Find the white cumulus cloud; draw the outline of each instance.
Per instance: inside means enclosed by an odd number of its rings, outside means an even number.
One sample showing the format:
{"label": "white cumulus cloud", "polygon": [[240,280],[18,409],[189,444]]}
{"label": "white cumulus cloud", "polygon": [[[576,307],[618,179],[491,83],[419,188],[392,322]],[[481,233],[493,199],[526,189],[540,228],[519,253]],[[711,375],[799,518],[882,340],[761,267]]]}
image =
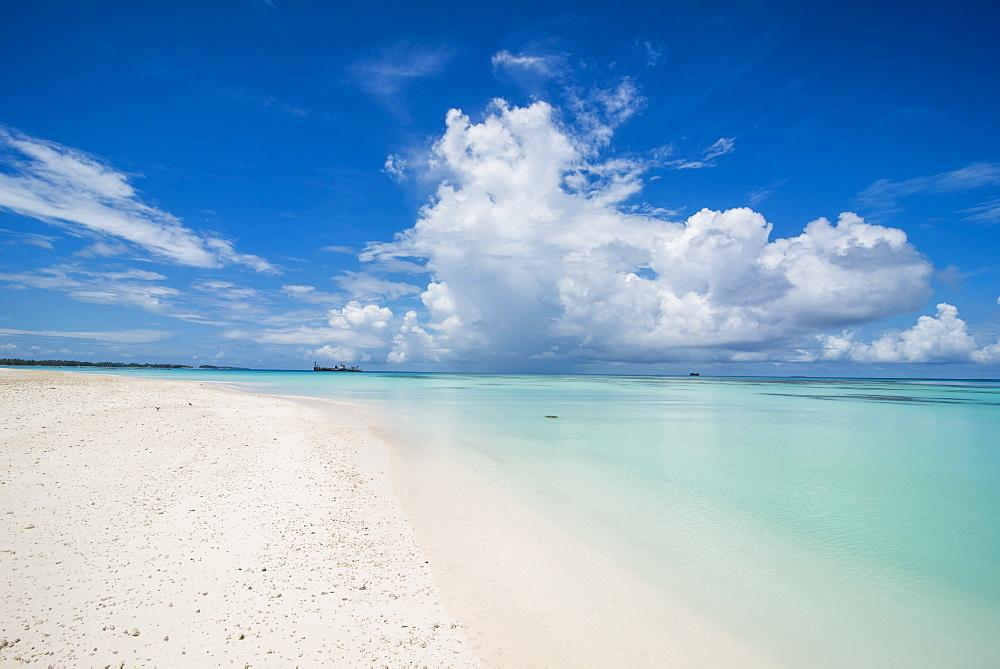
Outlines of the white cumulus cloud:
{"label": "white cumulus cloud", "polygon": [[[810,222],[799,236],[771,240],[771,225],[752,209],[702,210],[682,222],[625,202],[639,191],[644,164],[630,159],[600,157],[616,118],[607,113],[603,126],[582,124],[571,130],[545,101],[518,108],[497,100],[480,123],[455,110],[448,113],[445,132],[432,151],[431,164],[436,173],[447,173],[414,226],[387,243],[372,243],[359,257],[368,261],[402,261],[421,265],[431,277],[421,295],[426,313],[386,322],[386,330],[396,329],[389,354],[395,360],[437,359],[464,355],[638,361],[685,359],[758,359],[831,328],[857,325],[918,309],[931,292],[928,282],[932,269],[900,230],[869,224],[854,214],[844,212],[835,223],[823,218]],[[702,159],[710,160],[733,150],[732,140],[723,138],[704,151]]]}
{"label": "white cumulus cloud", "polygon": [[335,346],[325,345],[307,352],[314,357],[326,361],[336,361],[339,363],[349,363],[366,362],[371,360],[371,355],[351,346],[345,346],[339,345]]}
{"label": "white cumulus cloud", "polygon": [[337,359],[342,362],[360,362],[371,360],[374,353],[384,360],[392,343],[394,332],[392,327],[393,315],[391,309],[373,304],[365,304],[352,300],[343,307],[331,309],[327,312],[325,325],[302,326],[255,330],[233,329],[222,332],[223,336],[233,339],[249,339],[260,343],[317,346],[318,348],[308,351],[310,355],[327,360]]}
{"label": "white cumulus cloud", "polygon": [[357,332],[365,331],[374,332],[380,332],[386,329],[393,314],[391,309],[371,304],[363,305],[356,301],[351,301],[344,308],[331,310],[328,315],[330,327]]}
{"label": "white cumulus cloud", "polygon": [[937,304],[936,316],[920,316],[915,325],[906,330],[888,333],[870,343],[854,342],[852,334],[828,335],[820,337],[823,344],[823,358],[830,360],[849,360],[859,362],[903,363],[952,362],[967,362],[990,363],[1000,362],[1000,342],[978,348],[975,338],[968,332],[967,324],[959,317],[957,308],[947,303]]}

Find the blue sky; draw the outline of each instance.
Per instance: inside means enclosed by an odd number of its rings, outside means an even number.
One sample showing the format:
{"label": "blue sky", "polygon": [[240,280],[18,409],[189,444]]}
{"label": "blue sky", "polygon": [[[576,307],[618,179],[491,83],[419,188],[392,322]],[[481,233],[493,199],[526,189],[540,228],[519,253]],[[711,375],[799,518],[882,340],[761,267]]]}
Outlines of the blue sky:
{"label": "blue sky", "polygon": [[1000,373],[1000,91],[1000,8],[994,3],[644,3],[364,4],[237,0],[222,2],[5,2],[0,18],[0,357],[173,362],[291,369],[341,361],[373,369],[486,371],[765,374],[997,377]]}

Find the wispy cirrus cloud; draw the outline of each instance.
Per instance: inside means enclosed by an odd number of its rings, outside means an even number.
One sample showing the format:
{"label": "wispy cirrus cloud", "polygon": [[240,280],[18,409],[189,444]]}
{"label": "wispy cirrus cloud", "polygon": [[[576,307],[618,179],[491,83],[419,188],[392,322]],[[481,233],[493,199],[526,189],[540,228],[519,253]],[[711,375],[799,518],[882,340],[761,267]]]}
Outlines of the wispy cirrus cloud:
{"label": "wispy cirrus cloud", "polygon": [[275,96],[255,90],[251,87],[240,84],[232,84],[208,83],[202,85],[212,97],[221,100],[227,100],[253,107],[265,111],[276,112],[299,118],[307,118],[310,114],[309,110],[290,103]]}
{"label": "wispy cirrus cloud", "polygon": [[717,163],[716,159],[722,156],[735,152],[735,137],[728,138],[724,137],[718,140],[694,157],[668,161],[663,166],[676,170],[691,169],[700,169],[708,167],[714,167]]}
{"label": "wispy cirrus cloud", "polygon": [[333,279],[355,299],[362,300],[388,299],[393,300],[406,295],[419,294],[422,290],[419,286],[398,282],[389,281],[375,277],[365,273],[344,271],[342,275]]}
{"label": "wispy cirrus cloud", "polygon": [[633,50],[643,58],[648,67],[654,67],[666,60],[665,49],[663,44],[657,40],[642,40],[636,39],[633,44]]}
{"label": "wispy cirrus cloud", "polygon": [[281,293],[287,296],[308,304],[325,304],[329,305],[342,300],[344,296],[319,290],[315,286],[309,285],[298,285],[294,284],[281,286]]}
{"label": "wispy cirrus cloud", "polygon": [[[312,114],[309,110],[248,84],[237,81],[206,78],[202,71],[186,67],[174,61],[164,60],[140,60],[131,64],[135,69],[144,76],[171,82],[180,82],[201,94],[205,94],[215,100],[223,101],[266,112],[284,114],[298,118],[306,118]],[[284,40],[288,36],[272,22],[273,27]],[[260,7],[265,7],[261,2]]]}
{"label": "wispy cirrus cloud", "polygon": [[418,45],[407,41],[403,41],[384,47],[378,56],[358,62],[348,68],[349,73],[357,84],[393,112],[403,114],[405,109],[402,97],[408,87],[420,80],[432,78],[440,75],[456,53],[454,49],[441,45]]}
{"label": "wispy cirrus cloud", "polygon": [[880,212],[891,213],[899,209],[899,201],[910,196],[953,193],[1000,185],[1000,163],[989,161],[982,161],[970,164],[962,168],[932,175],[918,177],[896,182],[884,178],[876,181],[859,193],[857,199],[865,206]]}
{"label": "wispy cirrus cloud", "polygon": [[504,48],[490,57],[495,76],[506,75],[520,81],[526,76],[532,77],[551,78],[562,75],[565,70],[566,55],[542,51],[535,52],[529,51],[522,51],[516,54],[512,53]]}
{"label": "wispy cirrus cloud", "polygon": [[97,241],[78,251],[72,255],[83,258],[102,258],[127,255],[129,249],[123,244],[115,242],[111,243],[107,243],[102,241]]}
{"label": "wispy cirrus cloud", "polygon": [[350,255],[354,255],[358,252],[353,248],[348,246],[338,245],[330,245],[319,248],[319,250],[325,252],[346,254]]}
{"label": "wispy cirrus cloud", "polygon": [[1000,198],[994,198],[981,203],[973,207],[961,210],[959,213],[965,214],[963,220],[981,224],[992,225],[1000,224]]}
{"label": "wispy cirrus cloud", "polygon": [[[517,85],[537,98],[559,100],[566,113],[561,114],[560,122],[567,125],[576,147],[593,155],[607,146],[617,128],[645,109],[648,101],[633,78],[583,60],[575,62],[554,43],[542,41],[529,44],[515,53],[506,49],[498,51],[491,59],[495,77]],[[688,170],[715,167],[721,157],[733,153],[736,148],[736,137],[720,137],[710,144],[693,151],[681,151],[674,145],[665,146],[645,160],[633,157],[611,161],[620,166],[625,160],[633,165],[633,176],[652,167],[673,170]],[[660,42],[636,40],[633,48],[645,57],[648,65],[654,66],[662,60],[663,46]],[[386,166],[388,173],[395,175],[392,162],[397,156],[391,156]]]}
{"label": "wispy cirrus cloud", "polygon": [[269,295],[254,288],[237,284],[223,280],[209,280],[194,283],[191,287],[200,295],[191,295],[200,310],[217,314],[228,320],[257,321],[266,318],[272,305]]}
{"label": "wispy cirrus cloud", "polygon": [[172,336],[171,332],[159,330],[138,329],[114,331],[60,331],[46,330],[38,331],[0,328],[0,335],[59,337],[63,338],[91,340],[112,343],[121,343],[128,344],[157,342]]}
{"label": "wispy cirrus cloud", "polygon": [[772,195],[777,189],[790,180],[790,178],[781,178],[773,181],[768,184],[749,193],[747,198],[750,205],[755,206]]}
{"label": "wispy cirrus cloud", "polygon": [[164,275],[144,270],[132,269],[123,271],[101,272],[91,271],[67,265],[60,265],[39,270],[10,273],[0,273],[0,281],[6,281],[16,286],[35,288],[60,292],[77,301],[94,304],[114,305],[138,308],[149,313],[170,313],[174,308],[173,300],[181,296],[180,291],[160,283],[166,279]]}
{"label": "wispy cirrus cloud", "polygon": [[188,293],[167,285],[168,277],[160,273],[134,268],[118,270],[98,271],[75,265],[65,264],[28,271],[12,272],[0,272],[0,282],[7,282],[6,289],[25,289],[32,288],[62,293],[73,300],[84,303],[131,308],[188,322],[231,327],[233,321],[261,322],[265,320],[272,296],[268,293],[222,280],[207,280],[194,283]]}
{"label": "wispy cirrus cloud", "polygon": [[74,233],[132,244],[160,259],[175,264],[213,269],[228,264],[245,265],[259,272],[278,272],[276,267],[256,255],[240,253],[230,241],[201,234],[183,225],[181,220],[169,213],[144,203],[129,182],[127,175],[78,150],[56,143],[33,137],[0,125],[0,209],[62,226]]}
{"label": "wispy cirrus cloud", "polygon": [[54,249],[52,242],[57,238],[49,236],[33,233],[19,232],[0,228],[0,237],[6,237],[13,242],[0,242],[1,243],[14,243],[18,242],[46,249]]}

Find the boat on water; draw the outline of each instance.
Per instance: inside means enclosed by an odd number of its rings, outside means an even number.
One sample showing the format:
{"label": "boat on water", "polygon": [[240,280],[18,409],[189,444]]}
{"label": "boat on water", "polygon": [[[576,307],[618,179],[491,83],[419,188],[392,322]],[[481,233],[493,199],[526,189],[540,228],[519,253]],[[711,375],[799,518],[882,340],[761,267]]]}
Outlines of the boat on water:
{"label": "boat on water", "polygon": [[332,367],[323,367],[314,362],[313,371],[328,372],[360,372],[364,371],[355,366],[349,367],[343,364]]}

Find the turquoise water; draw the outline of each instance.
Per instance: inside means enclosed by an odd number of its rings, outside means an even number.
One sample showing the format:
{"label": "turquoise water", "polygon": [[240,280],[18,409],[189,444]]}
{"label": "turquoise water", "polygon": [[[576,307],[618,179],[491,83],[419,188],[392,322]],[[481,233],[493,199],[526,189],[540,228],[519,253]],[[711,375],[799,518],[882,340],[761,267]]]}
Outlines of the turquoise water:
{"label": "turquoise water", "polygon": [[999,382],[392,374],[327,374],[292,372],[117,371],[123,374],[233,382],[258,392],[329,398],[362,404],[406,432],[422,448],[436,449],[477,469],[560,525],[795,665],[815,666],[999,666],[1000,660],[1000,388]]}

